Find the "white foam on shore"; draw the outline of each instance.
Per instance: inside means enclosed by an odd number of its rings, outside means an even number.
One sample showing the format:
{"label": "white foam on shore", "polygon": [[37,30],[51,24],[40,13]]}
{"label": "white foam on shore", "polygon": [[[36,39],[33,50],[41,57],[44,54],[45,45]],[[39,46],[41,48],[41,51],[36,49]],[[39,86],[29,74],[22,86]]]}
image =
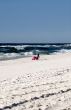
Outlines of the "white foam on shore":
{"label": "white foam on shore", "polygon": [[71,108],[70,101],[71,103],[71,59],[71,54],[69,53],[65,54],[55,55],[44,55],[40,56],[40,59],[35,61],[30,57],[28,58],[24,58],[12,60],[4,61],[0,61],[0,110],[2,107],[2,110],[5,108],[13,110],[24,110],[22,109],[29,110],[61,110]]}

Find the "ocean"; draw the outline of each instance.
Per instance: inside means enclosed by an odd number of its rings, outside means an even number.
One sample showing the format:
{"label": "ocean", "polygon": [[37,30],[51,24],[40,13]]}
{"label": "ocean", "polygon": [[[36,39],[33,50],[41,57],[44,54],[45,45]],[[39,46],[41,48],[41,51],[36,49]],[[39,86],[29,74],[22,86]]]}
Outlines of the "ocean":
{"label": "ocean", "polygon": [[45,54],[50,55],[55,54],[66,53],[71,52],[71,44],[69,43],[0,43],[0,60],[4,60],[8,59],[17,58],[28,57],[39,53],[41,55],[47,55]]}

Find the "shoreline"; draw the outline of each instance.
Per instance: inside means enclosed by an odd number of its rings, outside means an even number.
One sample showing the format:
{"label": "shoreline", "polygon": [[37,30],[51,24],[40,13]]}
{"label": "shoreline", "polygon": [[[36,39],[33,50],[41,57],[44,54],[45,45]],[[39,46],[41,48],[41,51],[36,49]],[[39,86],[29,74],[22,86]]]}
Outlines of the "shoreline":
{"label": "shoreline", "polygon": [[[3,61],[14,60],[25,58],[33,58],[31,57],[35,55],[25,56],[22,55],[22,56],[11,57],[7,58],[8,57],[4,58],[0,58],[0,61]],[[55,56],[60,55],[58,56],[63,55],[70,55],[71,53],[59,53],[55,54],[40,54],[40,57],[44,56],[48,57],[49,56]]]}

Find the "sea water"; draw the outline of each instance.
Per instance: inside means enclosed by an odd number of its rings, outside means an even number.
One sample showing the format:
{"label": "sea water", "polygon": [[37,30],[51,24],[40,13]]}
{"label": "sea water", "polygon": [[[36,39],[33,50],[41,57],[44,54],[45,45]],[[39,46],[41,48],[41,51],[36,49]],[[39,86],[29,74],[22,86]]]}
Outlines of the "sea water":
{"label": "sea water", "polygon": [[41,55],[43,54],[47,55],[45,54],[49,55],[62,53],[66,53],[71,52],[71,44],[69,43],[70,44],[66,43],[49,43],[51,44],[45,43],[35,43],[37,44],[33,43],[0,43],[0,60],[3,60],[15,58],[27,57],[31,56],[35,54],[39,54],[38,53]]}

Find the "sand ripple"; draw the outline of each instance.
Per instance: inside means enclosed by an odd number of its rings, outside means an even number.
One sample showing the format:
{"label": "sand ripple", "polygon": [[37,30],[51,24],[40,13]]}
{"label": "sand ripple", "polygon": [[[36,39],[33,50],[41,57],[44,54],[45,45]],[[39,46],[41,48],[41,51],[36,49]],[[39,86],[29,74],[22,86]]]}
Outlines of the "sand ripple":
{"label": "sand ripple", "polygon": [[[48,75],[49,74],[47,70],[43,71],[41,71],[34,73],[30,73],[26,75],[26,81],[24,75],[22,75],[13,79],[8,79],[0,82],[0,110],[31,110],[71,110],[71,68],[69,67],[60,69],[54,71],[52,74]],[[43,74],[41,75],[37,75],[41,73]],[[35,74],[35,78],[34,76]]]}

